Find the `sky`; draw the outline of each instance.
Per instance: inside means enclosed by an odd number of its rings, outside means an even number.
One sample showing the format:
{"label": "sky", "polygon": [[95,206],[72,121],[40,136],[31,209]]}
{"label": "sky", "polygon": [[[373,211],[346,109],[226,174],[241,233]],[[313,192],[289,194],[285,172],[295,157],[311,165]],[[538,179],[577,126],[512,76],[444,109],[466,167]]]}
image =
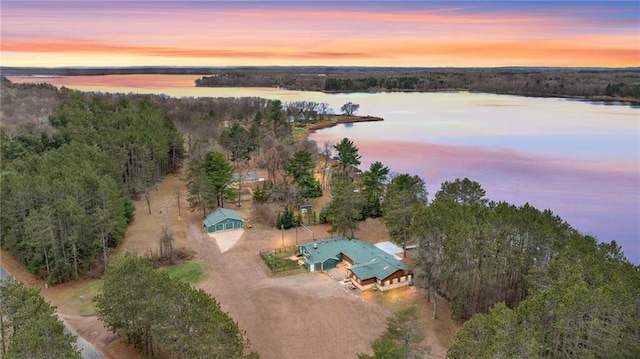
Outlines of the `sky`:
{"label": "sky", "polygon": [[640,1],[285,1],[48,1],[2,0],[1,5],[1,66],[197,66],[284,65],[460,67],[531,66],[610,67],[640,66]]}

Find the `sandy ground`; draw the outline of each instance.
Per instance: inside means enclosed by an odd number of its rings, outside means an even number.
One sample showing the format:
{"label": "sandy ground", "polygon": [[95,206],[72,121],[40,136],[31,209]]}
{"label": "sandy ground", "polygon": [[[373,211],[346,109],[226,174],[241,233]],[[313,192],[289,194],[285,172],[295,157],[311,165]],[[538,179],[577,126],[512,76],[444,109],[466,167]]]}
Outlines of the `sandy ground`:
{"label": "sandy ground", "polygon": [[237,230],[232,230],[212,233],[208,233],[209,238],[214,239],[221,253],[225,252],[232,248],[240,239],[244,233],[244,229],[235,229]]}
{"label": "sandy ground", "polygon": [[[185,188],[178,176],[168,175],[151,194],[151,215],[144,200],[136,202],[136,219],[128,228],[125,242],[117,250],[115,255],[130,251],[141,255],[157,249],[163,225],[172,229],[176,246],[184,246],[196,252],[196,259],[206,262],[210,271],[209,278],[197,285],[213,295],[246,332],[253,350],[265,359],[309,357],[328,358],[355,358],[360,351],[370,353],[370,343],[384,332],[390,312],[408,304],[418,304],[421,321],[425,324],[426,342],[433,358],[444,358],[451,340],[458,326],[451,322],[447,305],[441,300],[439,310],[440,320],[431,320],[431,310],[423,291],[410,288],[391,291],[386,293],[351,291],[334,276],[318,273],[309,273],[272,277],[258,254],[260,250],[298,243],[312,241],[312,236],[305,231],[292,229],[283,232],[273,227],[261,223],[253,217],[250,201],[245,201],[238,211],[251,227],[233,238],[219,244],[205,233],[201,223],[202,212],[191,212],[187,209]],[[107,358],[142,358],[133,349],[107,331],[95,315],[81,315],[59,313],[79,334],[102,350]],[[377,220],[367,220],[356,233],[357,238],[373,242],[389,240],[385,226]],[[31,277],[22,266],[2,251],[2,265],[19,279],[30,285],[44,288],[44,283]],[[75,284],[69,283],[42,290],[46,299],[60,308],[69,308],[61,300],[61,293]],[[314,239],[331,238],[327,225],[310,226]]]}

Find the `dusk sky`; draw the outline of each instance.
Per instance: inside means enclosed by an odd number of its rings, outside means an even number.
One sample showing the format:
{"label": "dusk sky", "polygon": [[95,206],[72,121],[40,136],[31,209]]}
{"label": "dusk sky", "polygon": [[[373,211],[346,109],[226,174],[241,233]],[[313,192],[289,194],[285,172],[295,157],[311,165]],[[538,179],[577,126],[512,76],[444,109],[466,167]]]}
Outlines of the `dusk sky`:
{"label": "dusk sky", "polygon": [[198,66],[271,65],[417,66],[422,67],[577,66],[617,67],[640,66],[640,6],[638,1],[491,1],[411,1],[278,1],[3,1],[1,11],[2,32],[1,36],[2,66],[139,66],[143,65]]}

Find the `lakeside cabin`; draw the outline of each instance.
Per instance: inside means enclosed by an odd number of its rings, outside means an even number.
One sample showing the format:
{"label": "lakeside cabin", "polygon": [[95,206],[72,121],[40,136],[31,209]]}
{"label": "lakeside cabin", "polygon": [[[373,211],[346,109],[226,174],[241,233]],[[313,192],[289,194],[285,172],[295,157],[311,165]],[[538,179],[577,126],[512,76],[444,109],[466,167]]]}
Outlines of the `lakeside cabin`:
{"label": "lakeside cabin", "polygon": [[404,286],[411,285],[413,273],[395,256],[368,242],[341,237],[307,243],[298,246],[298,254],[303,257],[304,265],[309,272],[328,270],[335,267],[343,261],[348,264],[347,269],[347,278],[351,280],[352,284],[361,290],[375,289],[384,291]]}

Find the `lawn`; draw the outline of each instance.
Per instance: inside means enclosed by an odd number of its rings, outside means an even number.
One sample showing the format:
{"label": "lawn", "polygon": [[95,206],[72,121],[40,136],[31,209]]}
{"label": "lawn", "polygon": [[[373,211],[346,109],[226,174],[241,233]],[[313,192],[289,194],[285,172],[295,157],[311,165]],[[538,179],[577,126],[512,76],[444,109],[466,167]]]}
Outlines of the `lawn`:
{"label": "lawn", "polygon": [[291,250],[284,251],[279,253],[262,253],[261,256],[266,265],[267,265],[273,274],[290,271],[297,270],[301,268],[297,261],[290,259],[295,253],[295,248],[291,246]]}
{"label": "lawn", "polygon": [[178,279],[188,283],[194,284],[200,282],[208,277],[207,270],[207,266],[204,262],[194,261],[192,262],[186,262],[182,264],[174,266],[166,267],[159,270],[166,272],[170,277],[174,279]]}
{"label": "lawn", "polygon": [[59,294],[56,299],[55,302],[58,311],[65,313],[77,315],[88,315],[97,313],[93,304],[93,299],[97,294],[102,285],[102,280],[80,280],[72,286],[68,286],[61,288],[52,288],[52,290],[58,290]]}

